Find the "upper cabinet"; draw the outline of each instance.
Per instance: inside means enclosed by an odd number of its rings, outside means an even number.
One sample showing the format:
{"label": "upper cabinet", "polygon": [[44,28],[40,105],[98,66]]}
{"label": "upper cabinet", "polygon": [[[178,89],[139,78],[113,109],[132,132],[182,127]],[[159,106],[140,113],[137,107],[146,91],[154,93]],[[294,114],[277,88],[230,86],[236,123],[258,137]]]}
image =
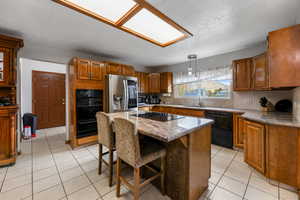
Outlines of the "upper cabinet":
{"label": "upper cabinet", "polygon": [[172,72],[162,72],[164,73],[160,73],[160,87],[161,93],[171,93],[172,91],[173,74]]}
{"label": "upper cabinet", "polygon": [[117,63],[113,63],[109,62],[108,64],[107,62],[107,73],[109,74],[122,75],[122,70],[123,72],[122,68],[122,65]]}
{"label": "upper cabinet", "polygon": [[149,75],[149,92],[152,93],[161,93],[160,86],[161,85],[160,82],[160,73],[152,73],[150,74]]}
{"label": "upper cabinet", "polygon": [[77,59],[77,79],[80,80],[90,80],[99,81],[103,81],[104,77],[104,71],[105,63],[101,62],[94,61],[83,59]]}
{"label": "upper cabinet", "polygon": [[257,90],[268,90],[269,88],[269,74],[267,61],[267,57],[266,53],[261,55],[260,55],[253,58],[253,74],[252,81],[253,79],[253,88]]}
{"label": "upper cabinet", "polygon": [[122,75],[129,76],[136,76],[136,73],[134,67],[126,65],[122,65]]}
{"label": "upper cabinet", "polygon": [[268,65],[266,53],[254,57],[252,58],[247,58],[233,61],[233,85],[234,91],[240,91],[261,90],[269,90],[269,78]]}
{"label": "upper cabinet", "polygon": [[270,86],[275,88],[284,87],[296,87],[300,86],[300,57],[299,59],[300,51],[300,25],[294,26],[282,29],[269,33],[268,42],[269,43],[268,48],[269,59],[270,77]]}
{"label": "upper cabinet", "polygon": [[237,60],[233,61],[233,80],[234,78],[233,84],[234,90],[237,91],[250,90],[252,87],[252,83],[251,85],[252,79],[251,81],[252,65],[252,60],[251,58],[247,58],[245,59]]}
{"label": "upper cabinet", "polygon": [[2,35],[0,35],[0,86],[3,87],[15,87],[16,74],[17,56],[17,52],[19,48],[23,47],[23,40]]}
{"label": "upper cabinet", "polygon": [[136,72],[136,74],[138,78],[139,89],[139,93],[148,93],[149,91],[149,73],[143,72]]}

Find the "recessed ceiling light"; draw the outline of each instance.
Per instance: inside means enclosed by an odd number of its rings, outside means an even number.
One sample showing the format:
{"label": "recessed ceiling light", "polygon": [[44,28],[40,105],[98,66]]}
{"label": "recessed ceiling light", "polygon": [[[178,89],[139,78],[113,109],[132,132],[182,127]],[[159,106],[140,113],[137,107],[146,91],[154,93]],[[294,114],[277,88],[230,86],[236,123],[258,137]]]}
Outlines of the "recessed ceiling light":
{"label": "recessed ceiling light", "polygon": [[144,0],[53,0],[63,5],[99,20],[103,22],[148,41],[159,46],[164,47],[168,46],[193,35],[192,34],[169,18]]}

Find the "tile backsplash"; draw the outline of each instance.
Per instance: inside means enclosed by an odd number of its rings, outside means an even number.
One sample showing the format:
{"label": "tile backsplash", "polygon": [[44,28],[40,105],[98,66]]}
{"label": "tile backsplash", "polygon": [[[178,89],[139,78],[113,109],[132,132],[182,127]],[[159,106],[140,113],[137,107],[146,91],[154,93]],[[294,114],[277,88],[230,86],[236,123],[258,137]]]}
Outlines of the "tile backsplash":
{"label": "tile backsplash", "polygon": [[[293,90],[285,90],[281,91],[262,91],[240,92],[233,92],[231,99],[200,99],[200,106],[214,107],[235,108],[241,109],[260,110],[260,106],[259,101],[261,97],[266,97],[274,106],[279,100],[286,99],[293,100],[293,96],[296,92]],[[180,98],[174,98],[172,95],[168,97],[162,97],[162,103],[173,104],[178,104],[194,106],[199,106],[199,99]],[[297,92],[299,100],[300,100],[300,88],[298,92]],[[300,101],[299,103],[297,107],[300,107]]]}
{"label": "tile backsplash", "polygon": [[297,88],[292,91],[294,92],[293,97],[294,98],[293,101],[293,111],[294,115],[298,121],[299,119],[300,121],[300,87]]}

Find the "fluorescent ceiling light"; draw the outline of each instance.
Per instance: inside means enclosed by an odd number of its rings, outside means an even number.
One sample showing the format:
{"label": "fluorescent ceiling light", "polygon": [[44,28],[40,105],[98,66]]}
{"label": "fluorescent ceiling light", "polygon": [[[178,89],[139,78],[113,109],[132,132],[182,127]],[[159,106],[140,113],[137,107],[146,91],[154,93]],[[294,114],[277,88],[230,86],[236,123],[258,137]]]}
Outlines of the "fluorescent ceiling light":
{"label": "fluorescent ceiling light", "polygon": [[185,36],[185,34],[175,28],[151,12],[146,9],[143,9],[139,12],[123,25],[126,28],[143,35],[149,38],[150,39],[160,43],[161,44],[165,44],[181,38]]}
{"label": "fluorescent ceiling light", "polygon": [[133,8],[136,4],[133,0],[68,0],[68,1],[96,14],[111,21],[116,22],[126,14],[129,10]]}

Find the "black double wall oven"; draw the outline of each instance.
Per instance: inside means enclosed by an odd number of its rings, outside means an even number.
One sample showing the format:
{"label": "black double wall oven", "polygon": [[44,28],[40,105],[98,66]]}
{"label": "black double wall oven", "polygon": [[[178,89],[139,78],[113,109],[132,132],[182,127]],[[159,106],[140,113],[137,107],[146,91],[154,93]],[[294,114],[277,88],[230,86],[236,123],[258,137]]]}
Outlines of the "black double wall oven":
{"label": "black double wall oven", "polygon": [[77,121],[77,138],[87,137],[88,136],[97,135],[97,128],[96,113],[100,111],[103,111],[103,91],[101,90],[79,89],[80,90],[76,90],[76,109],[77,117],[76,115]]}

